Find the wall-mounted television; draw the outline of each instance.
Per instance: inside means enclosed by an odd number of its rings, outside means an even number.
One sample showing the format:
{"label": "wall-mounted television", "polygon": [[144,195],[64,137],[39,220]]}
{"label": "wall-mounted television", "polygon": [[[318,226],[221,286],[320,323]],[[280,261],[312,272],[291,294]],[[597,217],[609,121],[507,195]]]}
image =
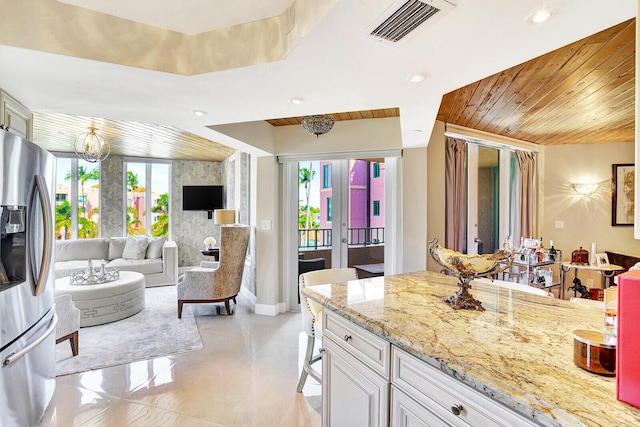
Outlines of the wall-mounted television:
{"label": "wall-mounted television", "polygon": [[223,208],[223,185],[185,185],[183,188],[183,211],[207,211],[211,212],[214,210]]}

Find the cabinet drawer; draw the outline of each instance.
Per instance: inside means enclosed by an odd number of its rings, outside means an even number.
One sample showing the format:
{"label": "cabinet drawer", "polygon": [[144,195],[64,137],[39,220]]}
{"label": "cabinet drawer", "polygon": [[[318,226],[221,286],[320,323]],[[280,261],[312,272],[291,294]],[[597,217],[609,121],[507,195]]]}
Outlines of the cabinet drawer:
{"label": "cabinet drawer", "polygon": [[385,379],[389,379],[390,352],[390,343],[378,337],[372,333],[333,313],[323,309],[323,334],[331,338],[339,345],[347,351],[384,377]]}
{"label": "cabinet drawer", "polygon": [[427,408],[452,424],[458,426],[468,425],[475,426],[537,426],[538,424],[523,417],[490,398],[400,349],[393,347],[392,352],[392,360],[391,383],[414,398]]}

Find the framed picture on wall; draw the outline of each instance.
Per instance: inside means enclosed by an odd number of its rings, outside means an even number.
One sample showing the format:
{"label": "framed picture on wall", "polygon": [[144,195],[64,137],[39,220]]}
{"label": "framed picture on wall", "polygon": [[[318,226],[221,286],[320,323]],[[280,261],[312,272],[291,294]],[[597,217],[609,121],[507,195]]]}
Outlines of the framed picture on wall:
{"label": "framed picture on wall", "polygon": [[628,226],[633,225],[634,219],[634,197],[635,189],[634,185],[635,175],[635,168],[634,164],[613,164],[612,177],[612,226]]}

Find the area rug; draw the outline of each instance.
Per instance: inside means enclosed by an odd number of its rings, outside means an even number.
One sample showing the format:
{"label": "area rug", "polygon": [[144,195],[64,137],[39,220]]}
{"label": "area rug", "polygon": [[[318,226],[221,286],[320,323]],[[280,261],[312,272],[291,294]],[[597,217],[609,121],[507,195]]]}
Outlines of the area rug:
{"label": "area rug", "polygon": [[146,288],[145,308],[140,312],[128,318],[103,325],[80,328],[79,335],[79,355],[73,357],[68,340],[56,346],[56,371],[58,376],[81,372],[188,351],[202,349],[202,343],[190,303],[184,306],[181,320],[177,316],[177,299],[175,286]]}

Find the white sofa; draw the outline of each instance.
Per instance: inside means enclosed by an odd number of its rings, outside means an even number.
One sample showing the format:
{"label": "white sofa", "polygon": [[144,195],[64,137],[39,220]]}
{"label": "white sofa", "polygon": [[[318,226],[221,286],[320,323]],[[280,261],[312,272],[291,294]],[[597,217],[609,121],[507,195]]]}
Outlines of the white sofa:
{"label": "white sofa", "polygon": [[131,250],[127,246],[127,239],[135,239],[125,237],[103,238],[68,240],[59,240],[55,242],[54,258],[55,262],[55,278],[67,277],[73,270],[86,268],[90,259],[92,261],[94,268],[99,268],[104,261],[107,267],[117,267],[122,271],[134,271],[144,275],[146,287],[176,285],[178,277],[178,249],[175,241],[165,241],[165,238],[147,238],[147,248],[136,257],[130,256]]}

